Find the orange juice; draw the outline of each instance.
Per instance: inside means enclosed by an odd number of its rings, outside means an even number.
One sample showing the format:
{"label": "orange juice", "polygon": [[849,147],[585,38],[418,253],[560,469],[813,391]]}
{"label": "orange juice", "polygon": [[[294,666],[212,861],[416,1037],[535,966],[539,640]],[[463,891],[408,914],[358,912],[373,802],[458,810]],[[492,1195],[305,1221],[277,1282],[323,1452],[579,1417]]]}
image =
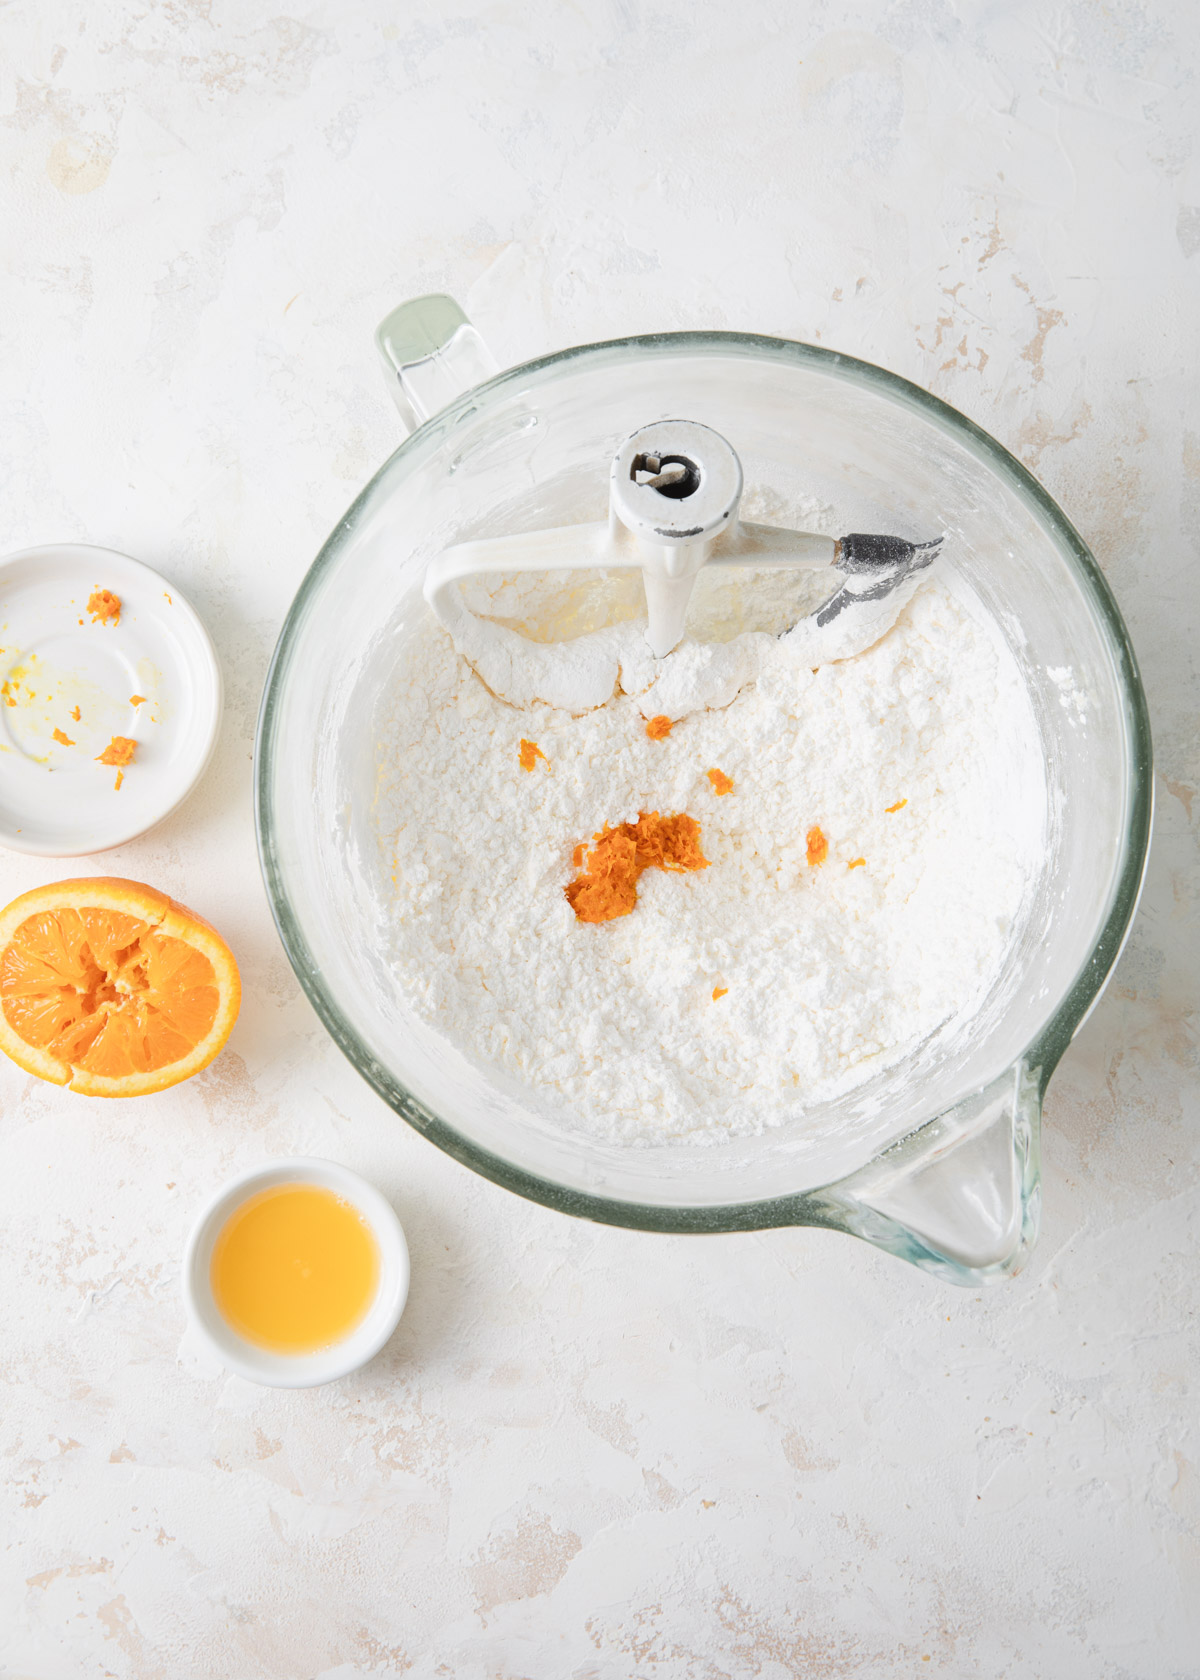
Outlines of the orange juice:
{"label": "orange juice", "polygon": [[358,1209],[323,1186],[285,1182],[248,1197],[230,1216],[216,1238],[209,1276],[219,1312],[239,1335],[263,1349],[284,1354],[308,1354],[343,1339],[362,1321],[375,1294],[379,1275],[379,1256],[373,1233]]}

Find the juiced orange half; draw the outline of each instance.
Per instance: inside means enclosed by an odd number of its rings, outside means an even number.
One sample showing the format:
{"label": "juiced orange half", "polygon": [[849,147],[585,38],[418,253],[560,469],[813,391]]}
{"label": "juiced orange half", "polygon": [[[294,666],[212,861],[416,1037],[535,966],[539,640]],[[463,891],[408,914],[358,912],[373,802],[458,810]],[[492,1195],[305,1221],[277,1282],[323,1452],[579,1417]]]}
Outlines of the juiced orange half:
{"label": "juiced orange half", "polygon": [[128,1097],[166,1089],[204,1068],[225,1044],[238,1013],[241,989],[236,960],[215,929],[193,912],[145,884],[115,877],[61,881],[22,895],[0,912],[0,1049],[29,1073],[92,1096]]}

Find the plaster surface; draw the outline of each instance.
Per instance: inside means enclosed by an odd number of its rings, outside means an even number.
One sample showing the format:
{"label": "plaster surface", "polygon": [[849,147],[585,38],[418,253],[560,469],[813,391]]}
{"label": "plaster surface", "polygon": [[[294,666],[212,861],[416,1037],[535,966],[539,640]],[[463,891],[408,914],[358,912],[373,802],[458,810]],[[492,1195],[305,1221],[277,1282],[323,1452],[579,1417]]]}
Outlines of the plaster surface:
{"label": "plaster surface", "polygon": [[[392,1675],[463,1680],[764,1680],[931,1676],[1016,1680],[1193,1680],[1200,1675],[1200,1443],[1196,1409],[1200,1086],[1196,1049],[1200,576],[1200,167],[1196,123],[1200,21],[1190,0],[750,0],[653,7],[636,0],[354,0],[289,7],[289,0],[14,0],[3,9],[0,552],[58,539],[88,540],[145,558],[188,593],[215,634],[228,689],[217,757],[190,800],[155,832],[100,859],[0,858],[0,902],[44,880],[101,870],[150,880],[211,917],[237,947],[245,1004],[227,1054],[183,1088],[133,1104],[89,1101],[0,1068],[0,1672],[14,1680],[329,1680]],[[254,856],[249,783],[256,704],[280,620],[320,542],[399,436],[370,342],[375,323],[402,298],[444,288],[461,300],[504,364],[583,340],[665,328],[721,326],[813,340],[880,362],[947,398],[1016,451],[1075,520],[1111,578],[1142,660],[1156,731],[1158,818],[1144,906],[1110,989],[1058,1070],[1046,1110],[1043,1240],[1025,1274],[979,1297],[954,1291],[849,1239],[805,1230],[705,1239],[655,1237],[571,1222],[483,1183],[403,1127],[342,1060],[302,998],[274,933]],[[392,1344],[359,1376],[312,1393],[263,1391],[216,1368],[184,1334],[177,1269],[193,1212],[225,1177],[267,1156],[296,1152],[333,1156],[377,1182],[402,1213],[414,1255],[411,1303]]]}

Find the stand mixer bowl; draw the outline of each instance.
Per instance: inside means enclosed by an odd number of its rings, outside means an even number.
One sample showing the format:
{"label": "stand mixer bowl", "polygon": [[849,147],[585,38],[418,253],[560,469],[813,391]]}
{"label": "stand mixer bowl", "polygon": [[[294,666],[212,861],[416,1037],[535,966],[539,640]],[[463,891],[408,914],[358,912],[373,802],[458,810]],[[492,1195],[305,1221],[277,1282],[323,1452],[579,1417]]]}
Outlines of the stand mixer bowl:
{"label": "stand mixer bowl", "polygon": [[[278,928],[299,980],[337,1043],[394,1111],[458,1160],[515,1192],[574,1215],[660,1232],[712,1232],[807,1224],[848,1231],[951,1282],[972,1286],[1016,1272],[1037,1237],[1041,1098],[1058,1060],[1099,996],[1130,926],[1143,876],[1152,816],[1151,748],[1145,700],[1126,630],[1095,559],[1054,502],[1009,453],[964,417],[907,381],[860,361],[802,343],[731,333],[674,333],[579,347],[497,374],[481,341],[449,298],[406,304],[379,331],[401,413],[416,427],[349,509],[306,575],[281,632],[264,694],[255,760],[260,857]],[[386,961],[390,874],[375,826],[378,744],[405,637],[426,610],[420,591],[428,565],[453,543],[604,518],[613,450],[637,425],[682,413],[736,441],[750,487],[790,524],[789,502],[816,495],[834,509],[840,530],[946,531],[946,557],[994,620],[1027,684],[1044,752],[1048,810],[1046,854],[999,976],[970,1020],[952,1022],[844,1098],[811,1109],[800,1123],[711,1146],[620,1147],[577,1134],[557,1123],[530,1089],[465,1057],[407,1009]]]}

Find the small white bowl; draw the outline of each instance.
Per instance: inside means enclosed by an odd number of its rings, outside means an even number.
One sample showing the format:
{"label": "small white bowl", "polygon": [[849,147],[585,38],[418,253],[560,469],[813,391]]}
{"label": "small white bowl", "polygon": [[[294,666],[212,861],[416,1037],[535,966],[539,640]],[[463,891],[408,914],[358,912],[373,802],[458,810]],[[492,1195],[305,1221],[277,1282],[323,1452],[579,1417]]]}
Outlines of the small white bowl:
{"label": "small white bowl", "polygon": [[[262,1385],[285,1388],[311,1387],[339,1379],[369,1362],[391,1337],[405,1308],[411,1268],[405,1234],[393,1208],[374,1187],[345,1167],[319,1158],[293,1158],[273,1162],[249,1171],[232,1180],[211,1199],[194,1225],[185,1252],[182,1275],[183,1298],[190,1320],[220,1360],[233,1372]],[[375,1296],[363,1319],[349,1335],[329,1346],[309,1354],[283,1355],[259,1347],[239,1336],[219,1312],[211,1288],[211,1261],[216,1238],[233,1212],[250,1197],[274,1185],[297,1183],[319,1185],[351,1203],[369,1224],[379,1251],[379,1277]]]}
{"label": "small white bowl", "polygon": [[[125,843],[157,824],[187,796],[207,765],[218,735],[222,706],[222,681],[213,645],[198,615],[178,590],[152,568],[115,551],[69,542],[30,549],[0,559],[0,679],[6,688],[0,708],[0,844],[16,851],[52,857],[93,854]],[[116,734],[136,741],[135,759],[120,777],[96,760]],[[95,588],[112,590],[121,601],[119,624],[94,624],[85,605]]]}

